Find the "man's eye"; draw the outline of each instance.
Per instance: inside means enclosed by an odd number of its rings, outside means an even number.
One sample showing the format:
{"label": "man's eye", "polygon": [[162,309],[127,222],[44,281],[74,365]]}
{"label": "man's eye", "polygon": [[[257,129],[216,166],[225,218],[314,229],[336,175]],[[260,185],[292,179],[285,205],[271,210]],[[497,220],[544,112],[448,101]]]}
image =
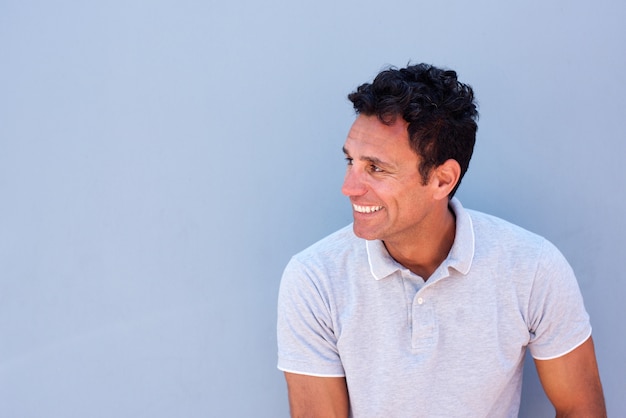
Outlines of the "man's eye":
{"label": "man's eye", "polygon": [[375,165],[371,165],[370,168],[371,171],[374,172],[382,172],[383,170],[379,167]]}
{"label": "man's eye", "polygon": [[353,163],[353,159],[348,157],[346,157],[345,160],[347,164],[348,165],[352,165]]}

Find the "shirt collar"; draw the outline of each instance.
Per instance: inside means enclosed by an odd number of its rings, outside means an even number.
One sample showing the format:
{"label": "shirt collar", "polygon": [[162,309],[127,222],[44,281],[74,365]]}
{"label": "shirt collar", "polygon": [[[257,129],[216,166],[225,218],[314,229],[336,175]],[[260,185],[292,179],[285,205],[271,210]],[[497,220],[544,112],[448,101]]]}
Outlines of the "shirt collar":
{"label": "shirt collar", "polygon": [[[454,243],[447,257],[442,264],[445,272],[449,268],[453,268],[465,276],[470,270],[474,254],[475,242],[474,232],[471,218],[469,214],[463,207],[458,199],[452,198],[450,201],[450,206],[456,217],[456,230]],[[404,269],[404,267],[393,259],[389,254],[385,247],[383,242],[379,240],[367,240],[366,247],[370,271],[376,280],[384,279],[396,271]]]}

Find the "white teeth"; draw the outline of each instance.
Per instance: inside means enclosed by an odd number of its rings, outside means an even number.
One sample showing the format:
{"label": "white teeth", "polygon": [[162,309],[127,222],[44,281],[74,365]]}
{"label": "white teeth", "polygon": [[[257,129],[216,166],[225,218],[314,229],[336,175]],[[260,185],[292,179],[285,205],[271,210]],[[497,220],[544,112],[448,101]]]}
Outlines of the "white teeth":
{"label": "white teeth", "polygon": [[362,206],[354,204],[353,203],[353,208],[356,212],[363,213],[371,213],[376,212],[384,208],[382,207],[384,206]]}

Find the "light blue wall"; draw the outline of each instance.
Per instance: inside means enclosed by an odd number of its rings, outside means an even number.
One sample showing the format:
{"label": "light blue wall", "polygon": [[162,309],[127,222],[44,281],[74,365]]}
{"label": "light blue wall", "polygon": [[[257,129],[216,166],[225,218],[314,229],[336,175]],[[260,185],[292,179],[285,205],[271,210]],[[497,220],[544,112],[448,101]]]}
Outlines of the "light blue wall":
{"label": "light blue wall", "polygon": [[[625,183],[626,53],[626,5],[620,1],[441,2],[373,1],[169,1],[113,0],[107,2],[0,0],[0,417],[287,417],[286,388],[275,366],[275,299],[281,271],[291,254],[350,221],[349,207],[339,191],[344,167],[340,148],[353,116],[345,95],[387,65],[423,61],[456,69],[476,90],[482,113],[475,158],[459,194],[465,205],[499,215],[548,237],[559,246],[575,267],[592,322],[610,416],[626,416],[626,374],[625,275],[617,263],[626,259]],[[530,367],[524,390],[522,417],[549,416],[552,412]]]}

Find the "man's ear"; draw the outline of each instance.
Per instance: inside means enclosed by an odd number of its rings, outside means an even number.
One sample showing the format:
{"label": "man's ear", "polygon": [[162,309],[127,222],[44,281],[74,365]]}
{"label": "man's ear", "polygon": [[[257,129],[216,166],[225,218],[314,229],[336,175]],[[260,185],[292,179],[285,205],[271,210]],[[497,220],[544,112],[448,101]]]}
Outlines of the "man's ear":
{"label": "man's ear", "polygon": [[433,176],[432,181],[435,188],[433,197],[438,200],[447,198],[459,181],[461,172],[460,164],[455,159],[449,159],[434,169],[432,175]]}

